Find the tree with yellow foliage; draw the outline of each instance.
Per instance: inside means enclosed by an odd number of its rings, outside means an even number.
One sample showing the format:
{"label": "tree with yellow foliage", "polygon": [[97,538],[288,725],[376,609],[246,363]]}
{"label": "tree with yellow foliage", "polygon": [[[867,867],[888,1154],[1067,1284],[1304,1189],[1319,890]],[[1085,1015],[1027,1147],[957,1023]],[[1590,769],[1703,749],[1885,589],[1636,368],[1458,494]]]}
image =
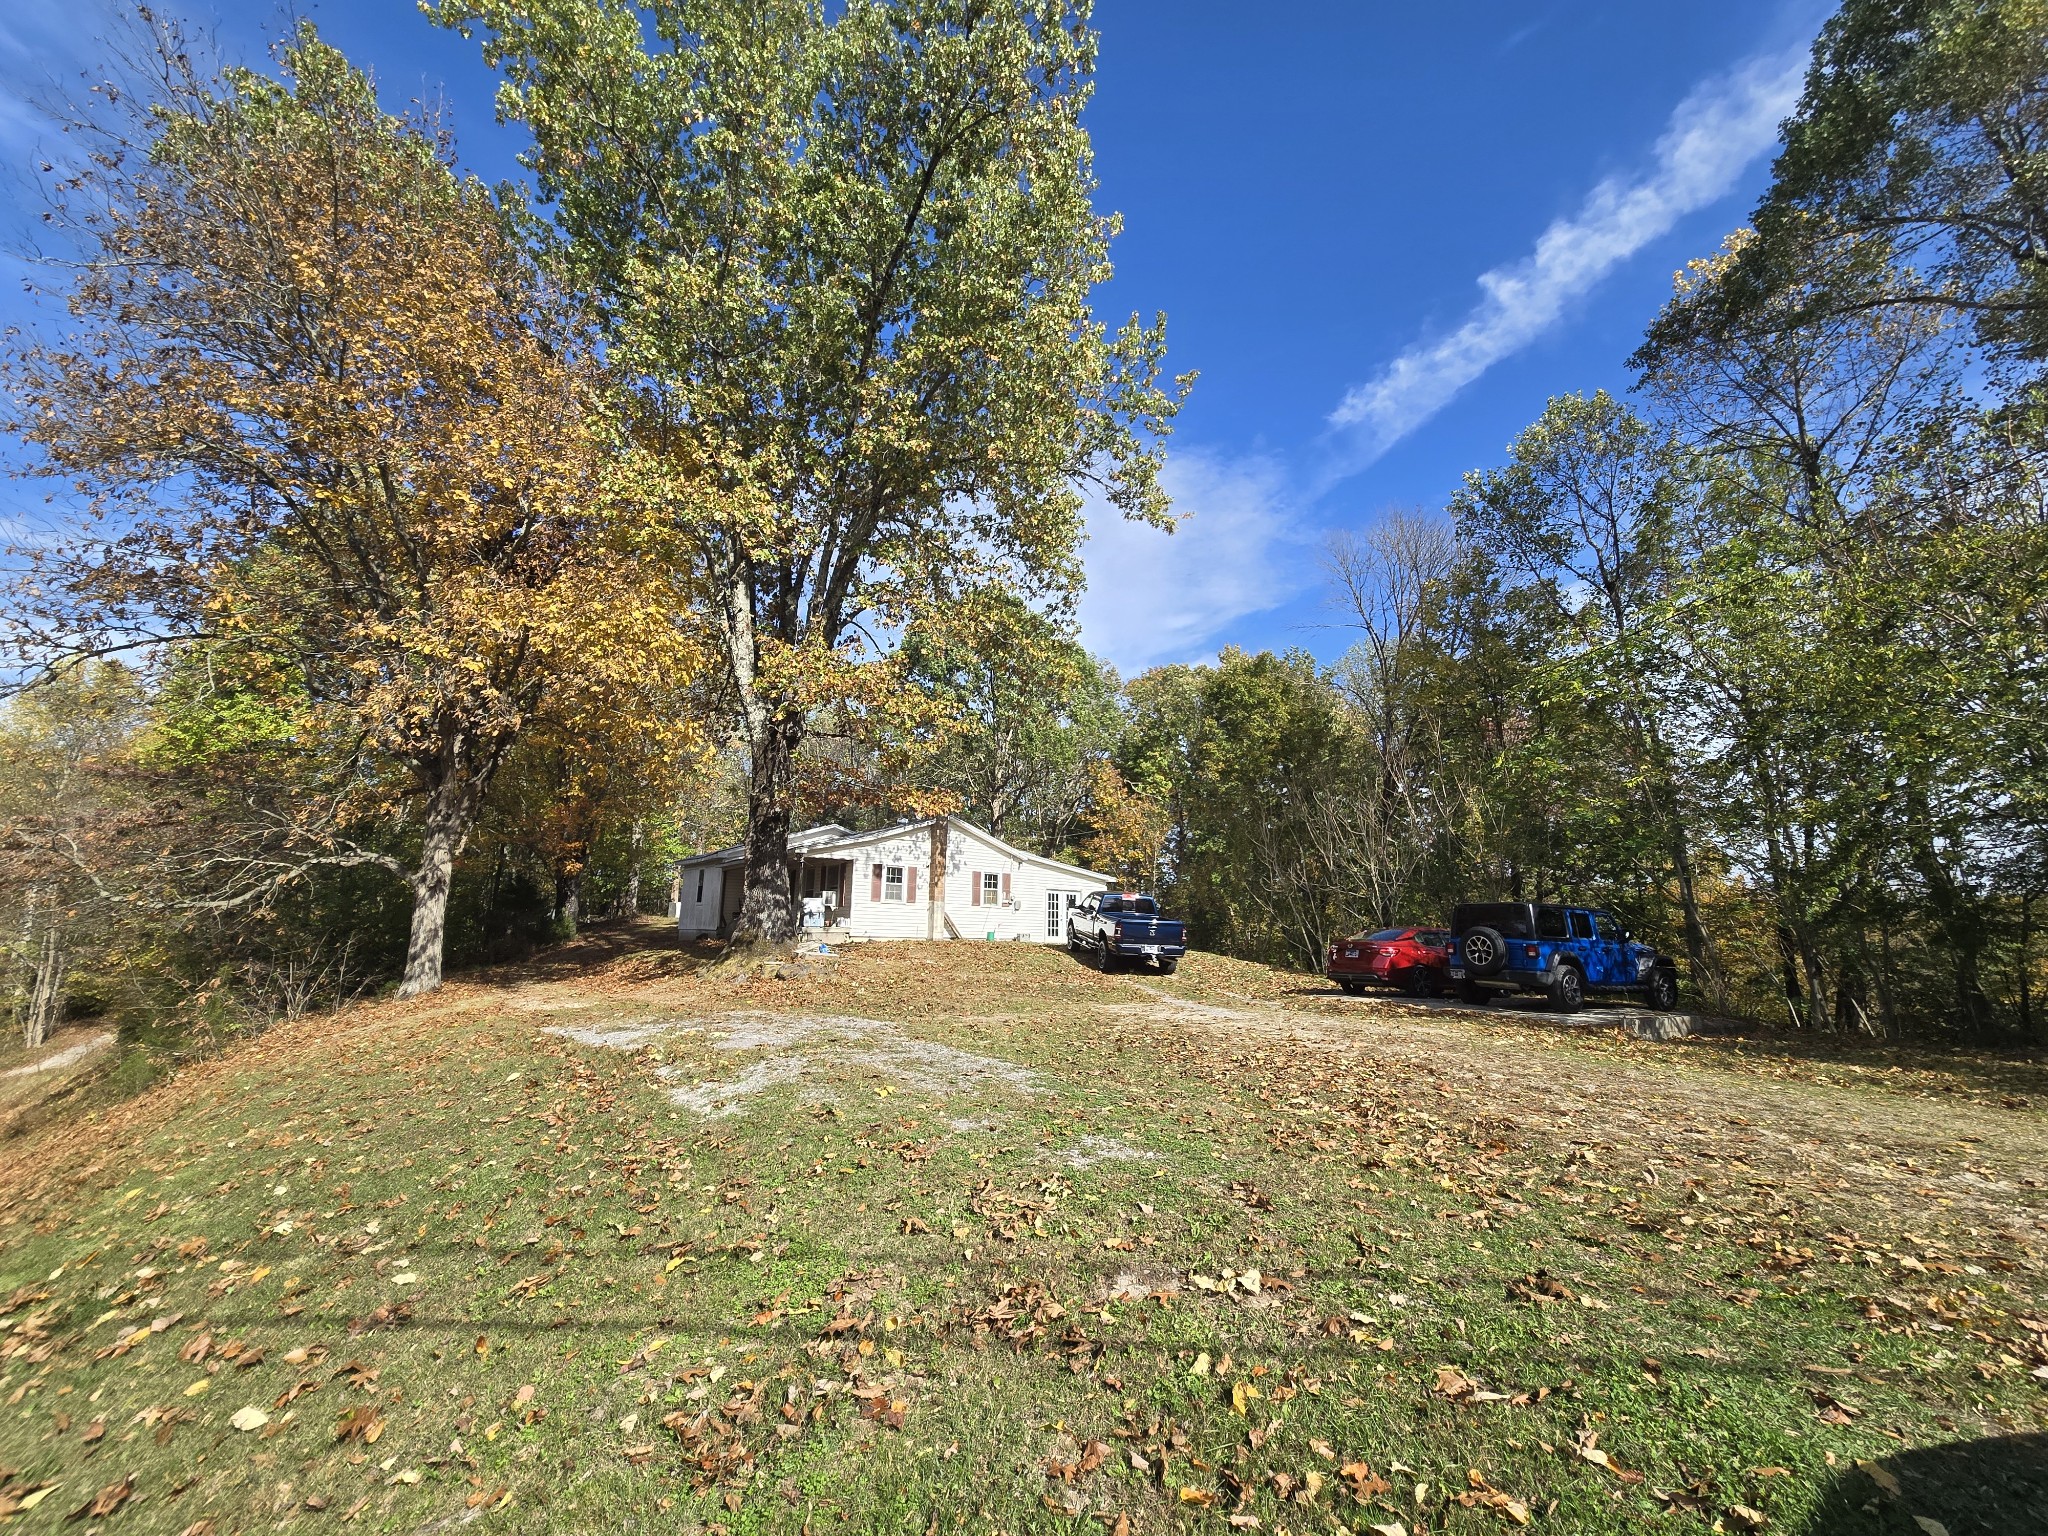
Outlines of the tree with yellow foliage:
{"label": "tree with yellow foliage", "polygon": [[157,743],[158,760],[244,751],[290,786],[271,785],[248,838],[193,862],[191,899],[227,909],[260,905],[315,865],[381,865],[409,884],[414,905],[402,989],[409,996],[439,985],[451,873],[494,777],[519,739],[544,721],[569,734],[635,704],[643,679],[687,673],[692,660],[671,615],[686,604],[643,552],[631,505],[607,494],[602,379],[576,312],[540,279],[483,188],[457,174],[449,141],[430,118],[383,113],[370,80],[305,25],[282,51],[280,79],[234,68],[211,77],[192,63],[182,37],[148,16],[155,86],[136,113],[83,122],[95,152],[55,193],[57,220],[83,247],[68,296],[73,334],[17,348],[11,360],[15,430],[42,451],[41,472],[76,482],[94,515],[74,536],[40,552],[14,596],[14,638],[27,658],[47,665],[84,654],[142,653],[184,688],[179,737]]}

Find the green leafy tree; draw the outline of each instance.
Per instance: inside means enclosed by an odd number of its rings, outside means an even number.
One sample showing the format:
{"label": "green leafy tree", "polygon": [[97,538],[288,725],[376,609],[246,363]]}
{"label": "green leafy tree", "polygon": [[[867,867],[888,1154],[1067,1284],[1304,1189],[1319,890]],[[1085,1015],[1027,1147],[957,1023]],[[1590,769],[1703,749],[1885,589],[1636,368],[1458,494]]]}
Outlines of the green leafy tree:
{"label": "green leafy tree", "polygon": [[1167,895],[1186,914],[1199,943],[1248,957],[1319,964],[1327,939],[1344,918],[1337,902],[1342,882],[1332,871],[1324,832],[1325,798],[1342,784],[1358,750],[1358,727],[1332,682],[1305,653],[1254,655],[1229,647],[1213,666],[1159,668],[1131,680],[1132,725],[1120,750],[1121,778],[1130,788],[1167,807]]}
{"label": "green leafy tree", "polygon": [[2048,7],[2040,0],[1846,0],[1821,31],[1800,105],[1785,127],[1785,144],[1755,221],[1764,241],[1745,259],[1745,279],[1753,293],[1771,293],[1782,275],[1827,246],[1876,240],[1896,262],[1902,281],[1883,290],[1831,285],[1810,296],[1818,312],[1907,306],[1960,315],[1990,349],[2032,362],[2048,361]]}
{"label": "green leafy tree", "polygon": [[[1498,568],[1532,584],[1532,593],[1555,613],[1557,648],[1543,658],[1555,709],[1604,722],[1595,734],[1614,750],[1615,762],[1580,782],[1618,790],[1613,828],[1647,837],[1650,847],[1609,847],[1623,867],[1668,863],[1693,983],[1701,992],[1718,997],[1721,987],[1700,913],[1683,778],[1660,708],[1660,679],[1669,670],[1649,613],[1674,574],[1673,503],[1685,495],[1684,461],[1671,437],[1602,392],[1553,398],[1540,419],[1516,437],[1504,468],[1470,474],[1453,505],[1461,536],[1484,548]],[[1573,751],[1558,767],[1583,770],[1584,754]]]}
{"label": "green leafy tree", "polygon": [[1117,222],[1095,211],[1090,142],[1081,121],[1097,56],[1085,0],[767,0],[443,0],[438,17],[484,37],[485,57],[505,74],[500,110],[532,132],[527,162],[552,217],[551,264],[603,317],[611,361],[630,379],[633,494],[671,517],[676,563],[702,595],[702,619],[723,666],[750,773],[743,939],[778,939],[792,924],[787,855],[801,748],[814,720],[847,697],[875,705],[902,677],[876,661],[880,635],[946,619],[998,587],[1057,605],[1079,584],[1080,485],[1093,480],[1125,515],[1164,525],[1158,446],[1181,397],[1160,387],[1164,323],[1107,333],[1089,309]]}
{"label": "green leafy tree", "polygon": [[[2014,765],[1991,766],[1941,723],[1950,710],[1983,711],[1986,690],[2018,665],[2025,643],[2000,623],[1980,628],[1987,648],[1943,650],[1927,620],[1986,579],[1957,558],[2032,505],[2030,460],[2015,418],[1983,419],[1962,392],[1940,318],[1912,305],[1844,308],[1829,301],[1851,280],[1872,294],[1895,290],[1898,275],[1844,245],[1805,254],[1798,276],[1761,295],[1746,291],[1757,241],[1741,233],[1714,259],[1692,265],[1637,356],[1647,387],[1692,435],[1703,489],[1684,532],[1689,569],[1658,617],[1677,667],[1672,707],[1685,711],[1704,781],[1714,783],[1722,845],[1769,896],[1787,1006],[1802,1024],[1857,1027],[1875,990],[1885,1017],[1897,1013],[1890,978],[1896,930],[1930,919],[1953,985],[1947,1004],[1971,1033],[1989,1030],[1995,1010],[1980,973],[1992,930],[1980,818],[1993,810],[1980,785]],[[2031,570],[2037,543],[2023,536],[2007,549]]]}
{"label": "green leafy tree", "polygon": [[992,600],[981,632],[962,636],[952,624],[935,633],[916,627],[904,638],[903,663],[909,683],[945,703],[951,713],[928,757],[915,771],[921,784],[956,795],[964,814],[1011,840],[1051,855],[1066,849],[1092,797],[1092,765],[1106,760],[1121,731],[1117,678],[1070,637],[1068,628],[1011,597]]}

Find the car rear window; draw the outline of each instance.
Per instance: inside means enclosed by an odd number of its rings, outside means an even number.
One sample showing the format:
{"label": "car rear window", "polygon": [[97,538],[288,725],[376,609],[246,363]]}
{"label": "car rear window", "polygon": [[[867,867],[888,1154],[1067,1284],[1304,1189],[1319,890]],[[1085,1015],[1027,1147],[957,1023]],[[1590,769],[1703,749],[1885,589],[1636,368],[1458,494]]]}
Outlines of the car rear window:
{"label": "car rear window", "polygon": [[1407,935],[1408,930],[1401,928],[1391,928],[1371,933],[1366,936],[1369,941],[1390,942],[1399,940]]}
{"label": "car rear window", "polygon": [[1156,916],[1159,910],[1156,903],[1151,897],[1140,897],[1129,899],[1118,897],[1107,897],[1101,902],[1100,910],[1105,913],[1125,913],[1144,916]]}
{"label": "car rear window", "polygon": [[1491,927],[1505,937],[1527,939],[1535,936],[1532,927],[1532,908],[1526,903],[1476,903],[1458,907],[1453,914],[1453,931],[1463,934],[1477,927]]}

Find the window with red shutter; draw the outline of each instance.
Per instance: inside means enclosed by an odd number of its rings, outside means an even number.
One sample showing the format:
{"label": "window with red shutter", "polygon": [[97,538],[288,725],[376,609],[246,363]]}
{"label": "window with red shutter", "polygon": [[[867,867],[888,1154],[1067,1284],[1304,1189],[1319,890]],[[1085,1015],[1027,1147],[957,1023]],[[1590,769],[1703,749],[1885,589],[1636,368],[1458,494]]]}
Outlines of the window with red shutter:
{"label": "window with red shutter", "polygon": [[882,899],[883,877],[883,866],[878,863],[871,866],[872,870],[872,885],[871,900],[879,905]]}
{"label": "window with red shutter", "polygon": [[982,875],[978,872],[973,872],[970,877],[971,906],[977,906],[981,905],[981,891]]}
{"label": "window with red shutter", "polygon": [[1011,874],[1005,871],[1001,878],[1001,892],[1003,905],[1008,905],[1011,899]]}
{"label": "window with red shutter", "polygon": [[917,869],[914,865],[906,868],[905,875],[905,903],[915,903],[917,899]]}

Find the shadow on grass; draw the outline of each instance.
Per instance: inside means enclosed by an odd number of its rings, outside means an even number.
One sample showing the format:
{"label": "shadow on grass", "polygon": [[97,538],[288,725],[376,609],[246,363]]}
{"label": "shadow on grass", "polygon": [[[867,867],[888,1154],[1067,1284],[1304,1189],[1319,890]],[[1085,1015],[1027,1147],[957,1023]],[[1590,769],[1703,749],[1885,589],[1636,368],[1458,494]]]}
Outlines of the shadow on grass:
{"label": "shadow on grass", "polygon": [[1840,1473],[1813,1516],[1797,1531],[1800,1536],[1924,1536],[1938,1527],[1952,1536],[2048,1536],[2048,1434],[2037,1433],[1956,1442],[1898,1453],[1877,1464],[1899,1488],[1895,1494],[1869,1471],[1851,1467]]}
{"label": "shadow on grass", "polygon": [[728,946],[721,940],[681,940],[672,920],[644,917],[596,921],[584,927],[575,938],[553,945],[522,961],[481,966],[462,972],[462,978],[494,985],[571,980],[620,962],[637,959],[674,974],[688,974],[709,967],[723,957]]}

